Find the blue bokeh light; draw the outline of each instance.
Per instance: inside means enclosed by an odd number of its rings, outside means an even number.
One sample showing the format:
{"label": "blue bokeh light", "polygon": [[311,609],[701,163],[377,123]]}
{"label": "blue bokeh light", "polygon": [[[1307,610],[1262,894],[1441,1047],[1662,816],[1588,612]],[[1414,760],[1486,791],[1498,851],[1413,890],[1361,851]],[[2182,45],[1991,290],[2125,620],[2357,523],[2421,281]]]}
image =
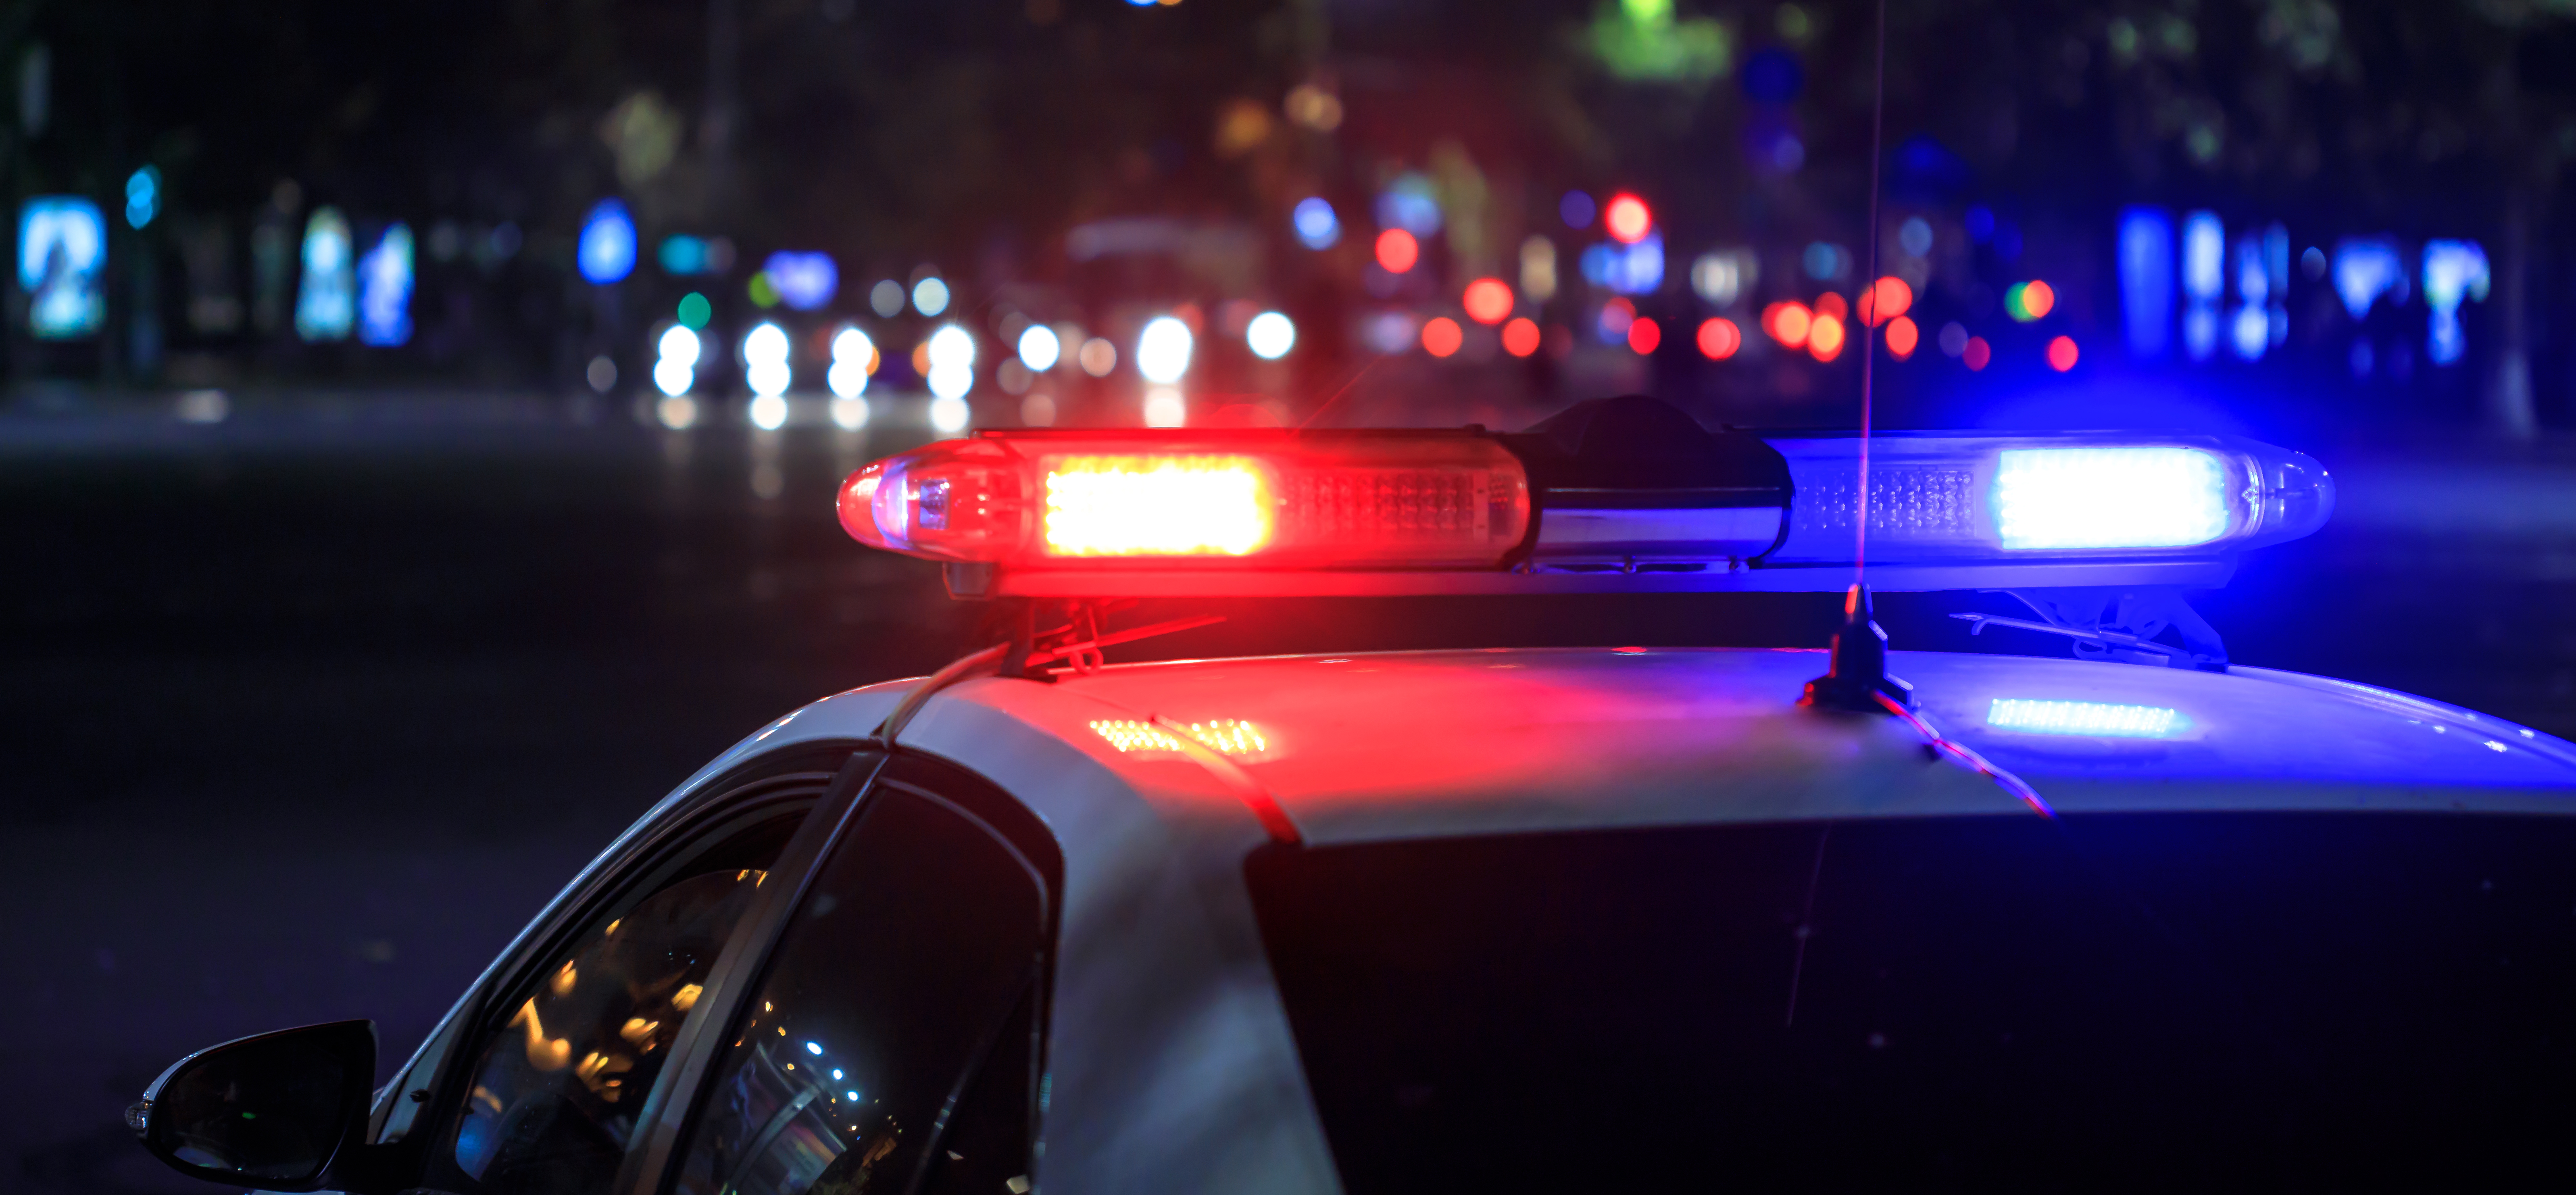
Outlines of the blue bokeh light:
{"label": "blue bokeh light", "polygon": [[638,247],[635,226],[623,202],[612,198],[600,201],[587,215],[579,235],[576,252],[577,266],[582,277],[591,283],[604,285],[622,280],[631,273],[636,263]]}

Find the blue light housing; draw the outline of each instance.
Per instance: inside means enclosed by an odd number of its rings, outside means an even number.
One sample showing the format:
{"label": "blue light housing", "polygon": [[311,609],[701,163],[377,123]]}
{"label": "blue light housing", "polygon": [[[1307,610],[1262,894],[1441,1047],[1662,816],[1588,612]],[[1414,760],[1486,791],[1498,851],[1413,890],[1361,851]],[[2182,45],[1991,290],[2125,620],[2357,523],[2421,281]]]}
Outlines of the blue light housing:
{"label": "blue light housing", "polygon": [[[1868,549],[1870,564],[2210,557],[2311,535],[2331,513],[2335,487],[2323,468],[2306,455],[2235,437],[2096,433],[1982,435],[1922,432],[1880,434],[1872,439]],[[1848,563],[1852,558],[1859,440],[1839,438],[1764,438],[1788,460],[1794,486],[1789,529],[1779,547],[1761,559],[1764,565]]]}
{"label": "blue light housing", "polygon": [[1990,705],[1986,725],[1995,729],[2028,733],[2125,738],[2166,738],[2188,727],[2189,720],[2172,708],[2062,700],[1995,698]]}

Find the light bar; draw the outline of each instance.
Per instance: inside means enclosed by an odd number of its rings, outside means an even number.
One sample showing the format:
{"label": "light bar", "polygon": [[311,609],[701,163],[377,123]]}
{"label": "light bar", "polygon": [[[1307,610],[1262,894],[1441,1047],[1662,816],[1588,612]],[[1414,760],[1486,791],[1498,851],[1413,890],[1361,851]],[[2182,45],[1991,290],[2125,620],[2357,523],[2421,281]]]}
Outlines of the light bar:
{"label": "light bar", "polygon": [[[1883,433],[1872,440],[1868,543],[1870,564],[1994,563],[2172,557],[2210,557],[2306,536],[2322,525],[2334,504],[2334,484],[2319,463],[2302,454],[2234,437],[2121,433],[1966,435],[1955,433]],[[1853,557],[1858,438],[1764,437],[1787,458],[1795,488],[1789,529],[1780,547],[1760,560],[1765,567],[1849,563]]]}
{"label": "light bar", "polygon": [[845,530],[865,543],[935,560],[1023,568],[1498,569],[1529,533],[1531,502],[1526,469],[1493,439],[1471,433],[1125,432],[1016,431],[940,443],[869,465],[843,484],[838,508]]}
{"label": "light bar", "polygon": [[[837,509],[845,529],[866,544],[945,563],[957,597],[1213,597],[1841,590],[1852,582],[1861,443],[1857,436],[1710,431],[1676,408],[1636,396],[1583,403],[1525,432],[1238,429],[996,430],[931,445],[868,465],[843,483]],[[2331,512],[2335,486],[2313,458],[2246,439],[2196,434],[1895,432],[1871,438],[1866,580],[1885,591],[2223,585],[2241,551],[2312,534]]]}

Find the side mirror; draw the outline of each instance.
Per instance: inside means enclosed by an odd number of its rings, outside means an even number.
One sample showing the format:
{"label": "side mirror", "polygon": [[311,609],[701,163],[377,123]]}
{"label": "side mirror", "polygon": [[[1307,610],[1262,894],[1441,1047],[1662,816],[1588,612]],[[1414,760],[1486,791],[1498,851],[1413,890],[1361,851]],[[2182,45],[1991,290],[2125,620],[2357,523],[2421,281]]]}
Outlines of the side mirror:
{"label": "side mirror", "polygon": [[332,1161],[360,1137],[366,1123],[375,1064],[375,1031],[371,1021],[355,1020],[285,1030],[236,1040],[191,1054],[166,1070],[125,1115],[150,1153],[190,1177],[280,1191],[311,1191],[320,1187]]}

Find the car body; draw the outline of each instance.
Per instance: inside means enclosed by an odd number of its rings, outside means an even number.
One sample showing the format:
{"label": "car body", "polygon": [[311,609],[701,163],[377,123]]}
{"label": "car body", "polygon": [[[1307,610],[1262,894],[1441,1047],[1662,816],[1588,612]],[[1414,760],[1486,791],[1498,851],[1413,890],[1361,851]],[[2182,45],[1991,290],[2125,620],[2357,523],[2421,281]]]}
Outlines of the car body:
{"label": "car body", "polygon": [[[807,786],[801,846],[786,849],[810,873],[861,808],[887,790],[933,790],[986,816],[1004,801],[1026,817],[1014,834],[1043,833],[1049,932],[1034,1056],[1029,1182],[1055,1191],[1368,1189],[1341,1173],[1268,953],[1246,866],[1263,852],[1731,825],[1789,826],[1930,820],[2040,821],[1993,781],[1936,757],[1903,721],[1799,708],[1794,695],[1825,663],[1816,651],[1549,649],[1283,657],[1120,666],[1044,681],[988,677],[955,684],[924,703],[890,749],[876,732],[918,681],[871,686],[813,703],[760,730],[690,779],[610,848],[487,974],[378,1098],[376,1148],[453,1154],[484,1041],[515,1045],[524,1026],[502,1015],[557,969],[566,944],[665,864],[671,842],[780,798],[781,784]],[[2226,813],[2564,819],[2576,804],[2576,745],[2478,714],[2369,686],[2259,669],[2204,671],[2025,657],[1896,653],[1931,725],[2037,788],[2068,825],[2138,814]],[[689,1098],[657,1097],[627,1144],[615,1190],[662,1191],[693,1123]],[[748,976],[776,961],[785,908],[754,909],[706,984],[703,1010],[741,999]],[[2014,701],[2167,712],[2102,733],[2018,732]],[[661,1084],[709,1086],[723,1033],[680,1034]],[[809,1150],[770,1187],[736,1181],[720,1189],[808,1190],[833,1156]],[[434,1165],[403,1184],[444,1189]]]}

